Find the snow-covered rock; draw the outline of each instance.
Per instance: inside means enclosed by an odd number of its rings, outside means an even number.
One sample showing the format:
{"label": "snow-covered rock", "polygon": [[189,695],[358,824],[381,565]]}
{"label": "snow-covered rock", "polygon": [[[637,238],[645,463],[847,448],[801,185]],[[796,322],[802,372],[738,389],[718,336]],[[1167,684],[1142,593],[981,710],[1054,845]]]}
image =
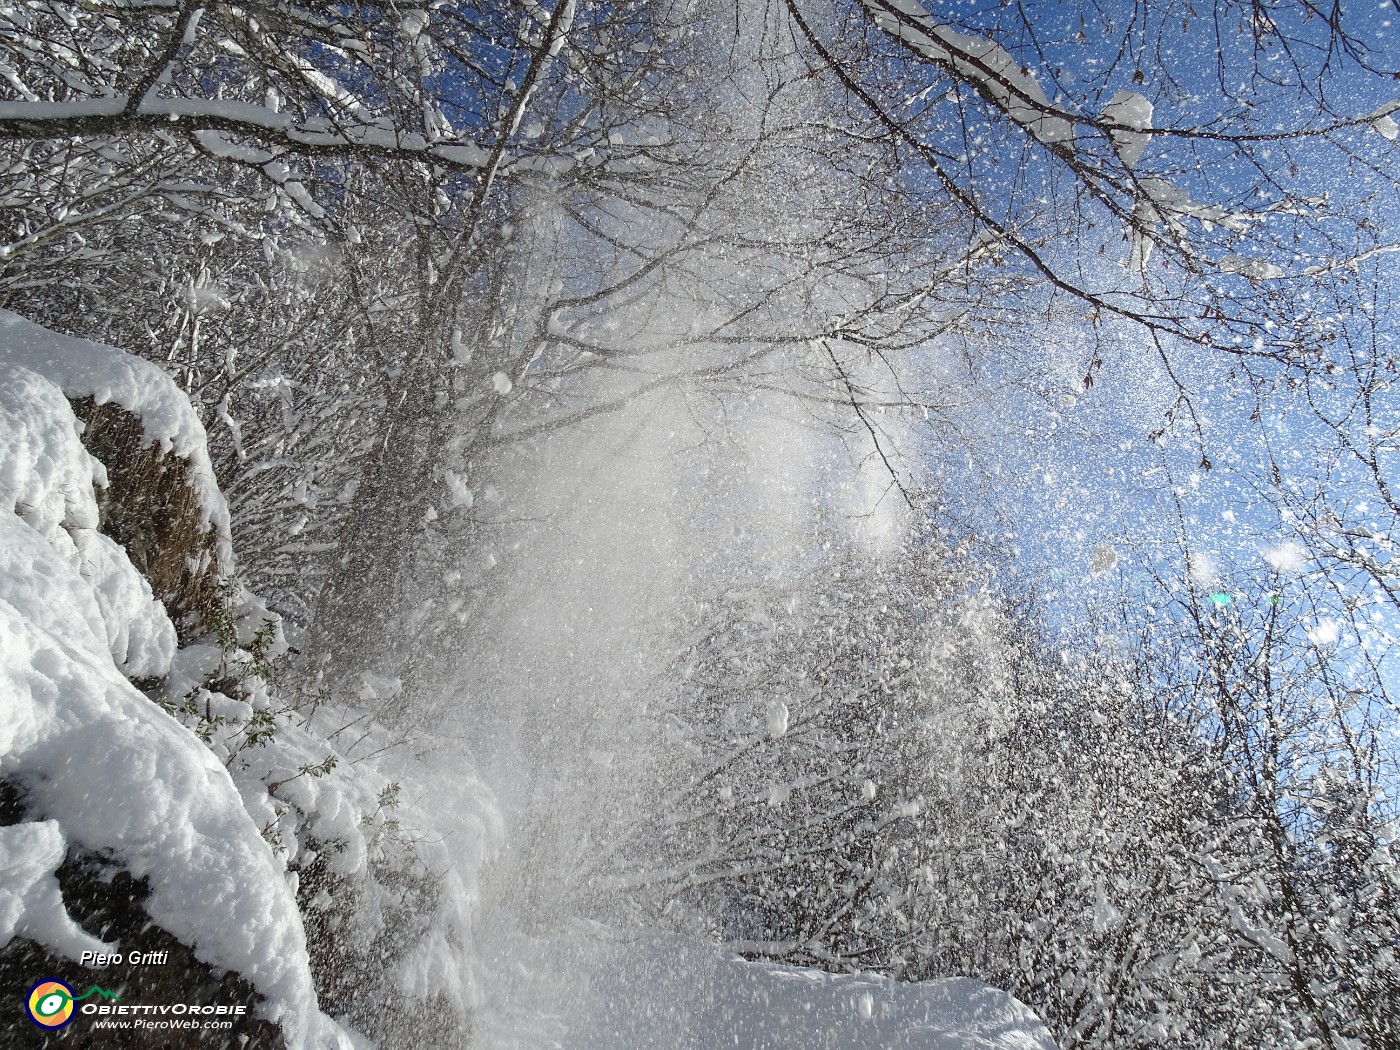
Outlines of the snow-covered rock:
{"label": "snow-covered rock", "polygon": [[[136,908],[213,970],[239,974],[293,1050],[379,1046],[457,1045],[482,999],[470,928],[480,866],[499,845],[499,818],[486,788],[465,773],[454,779],[454,847],[430,831],[432,822],[373,761],[347,756],[393,753],[392,735],[361,714],[324,706],[315,730],[265,678],[267,664],[287,652],[278,617],[235,579],[226,504],[214,481],[203,426],[185,395],[157,367],[110,347],[59,335],[0,310],[0,799],[19,822],[0,828],[0,951],[18,936],[60,958],[137,945],[105,944],[71,918],[96,903],[81,895],[66,906],[56,871],[77,861],[123,871],[146,888]],[[99,531],[109,515],[154,518],[141,557],[198,565],[211,604],[178,635],[165,606],[123,545]],[[90,447],[113,461],[103,465],[83,445],[85,429],[71,401],[117,404],[130,415],[115,424],[130,433],[114,443],[88,431]],[[165,529],[167,485],[184,485],[194,535]]]}
{"label": "snow-covered rock", "polygon": [[[231,573],[233,565],[227,504],[218,487],[209,456],[206,430],[184,392],[156,365],[115,348],[53,332],[8,311],[0,310],[0,363],[25,369],[43,378],[69,399],[90,398],[98,405],[114,402],[140,418],[148,440],[189,463],[188,482],[196,490],[205,521],[215,532],[220,567]],[[46,414],[41,425],[56,425],[53,414]]]}
{"label": "snow-covered rock", "polygon": [[79,549],[79,573],[90,580],[106,630],[110,651],[119,669],[129,678],[156,678],[165,676],[170,670],[177,643],[176,631],[163,605],[154,597],[150,584],[133,566],[121,546],[103,534],[83,530],[71,535]]}
{"label": "snow-covered rock", "polygon": [[23,802],[23,822],[3,829],[5,889],[0,898],[0,948],[20,934],[68,957],[98,943],[66,918],[53,872],[73,849],[104,856],[150,886],[145,908],[154,922],[194,949],[197,959],[219,971],[236,971],[262,998],[264,1015],[280,1024],[290,1047],[349,1047],[348,1039],[318,1011],[301,917],[279,861],[248,815],[230,773],[197,737],[131,684],[126,676],[159,676],[171,669],[174,628],[121,548],[97,532],[96,487],[106,481],[104,470],[81,445],[80,426],[65,396],[116,400],[142,417],[149,438],[190,461],[210,526],[227,542],[227,514],[208,467],[203,431],[181,392],[159,370],[110,348],[57,336],[9,314],[0,314],[0,775]]}
{"label": "snow-covered rock", "polygon": [[67,845],[60,826],[55,821],[32,821],[0,828],[0,871],[5,873],[5,882],[0,885],[0,946],[18,934],[67,956],[80,956],[83,951],[110,952],[113,947],[84,932],[67,914],[54,873],[64,860]]}

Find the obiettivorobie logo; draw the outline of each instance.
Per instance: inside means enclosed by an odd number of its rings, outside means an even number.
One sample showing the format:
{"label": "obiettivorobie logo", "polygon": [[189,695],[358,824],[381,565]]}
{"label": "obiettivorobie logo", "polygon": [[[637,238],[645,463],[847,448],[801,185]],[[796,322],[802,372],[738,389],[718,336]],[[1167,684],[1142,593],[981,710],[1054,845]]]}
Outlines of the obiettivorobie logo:
{"label": "obiettivorobie logo", "polygon": [[52,1030],[62,1028],[72,1022],[75,1012],[75,1003],[96,995],[105,1000],[119,1000],[119,996],[95,985],[78,997],[67,983],[54,979],[43,979],[30,988],[26,1003],[27,1012],[32,1022],[41,1029]]}

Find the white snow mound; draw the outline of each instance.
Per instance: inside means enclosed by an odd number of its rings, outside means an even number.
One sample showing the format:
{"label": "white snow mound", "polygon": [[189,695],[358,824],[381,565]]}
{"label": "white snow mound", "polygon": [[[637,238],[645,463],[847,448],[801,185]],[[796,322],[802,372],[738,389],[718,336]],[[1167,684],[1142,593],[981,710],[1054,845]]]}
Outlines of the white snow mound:
{"label": "white snow mound", "polygon": [[98,534],[94,485],[105,479],[100,465],[84,450],[66,394],[115,399],[144,418],[150,435],[190,461],[207,479],[205,507],[224,537],[228,532],[198,422],[177,388],[158,369],[108,348],[51,334],[10,314],[0,313],[0,774],[23,795],[27,821],[0,831],[0,948],[20,934],[70,956],[98,945],[67,917],[53,872],[73,847],[106,854],[150,886],[148,914],[212,967],[237,971],[266,999],[265,1014],[282,1025],[290,1047],[350,1047],[349,1039],[317,1011],[302,921],[281,866],[246,812],[229,773],[197,737],[134,687],[123,674],[162,675],[170,668],[175,636],[165,613],[120,547]]}
{"label": "white snow mound", "polygon": [[501,1050],[715,1050],[1057,1050],[1053,1039],[1032,1010],[1008,994],[966,977],[906,983],[866,974],[841,974],[743,961],[713,945],[683,937],[622,932],[583,923],[547,939],[501,932],[487,938],[493,987],[483,1019],[485,1044]]}
{"label": "white snow mound", "polygon": [[47,379],[69,398],[91,397],[98,405],[113,402],[140,417],[147,440],[189,462],[189,482],[197,493],[206,523],[215,529],[220,567],[225,574],[233,571],[229,511],[218,487],[209,457],[206,430],[184,392],[156,365],[109,346],[52,332],[9,311],[0,310],[0,363],[25,368]]}

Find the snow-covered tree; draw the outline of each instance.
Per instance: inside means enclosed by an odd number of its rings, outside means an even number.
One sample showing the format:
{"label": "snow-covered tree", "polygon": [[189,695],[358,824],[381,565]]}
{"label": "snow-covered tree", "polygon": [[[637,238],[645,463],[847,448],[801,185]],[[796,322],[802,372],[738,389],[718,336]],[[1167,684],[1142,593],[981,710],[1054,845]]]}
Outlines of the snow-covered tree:
{"label": "snow-covered tree", "polygon": [[[1296,543],[1273,560],[1303,566],[1299,582],[1161,583],[1146,615],[1062,637],[991,584],[1003,559],[927,534],[880,554],[837,544],[779,583],[713,600],[658,694],[668,746],[637,761],[668,804],[659,823],[614,828],[620,846],[587,859],[582,883],[632,885],[635,906],[773,958],[916,977],[971,971],[1001,982],[1045,1011],[1065,1045],[1390,1046],[1395,1031],[1392,712],[1380,605],[1396,606],[1393,351],[1386,339],[1395,246],[1384,226],[1400,112],[1378,12],[1217,2],[1077,10],[1027,1],[977,8],[894,0],[686,3],[568,0],[336,7],[50,0],[0,10],[0,303],[55,328],[125,346],[174,375],[213,437],[209,465],[232,502],[228,547],[288,628],[276,669],[337,746],[353,752],[368,709],[406,735],[435,715],[412,700],[441,670],[442,651],[473,648],[502,610],[492,569],[523,531],[520,493],[575,466],[569,436],[636,412],[634,442],[665,441],[643,409],[673,396],[705,447],[737,440],[731,417],[781,400],[889,479],[888,497],[914,509],[927,458],[967,455],[957,412],[1001,385],[1036,386],[1044,372],[1039,329],[1070,323],[1080,355],[1058,396],[1072,400],[1103,379],[1105,348],[1130,342],[1174,392],[1164,416],[1128,421],[1163,442],[1186,438],[1204,471],[1219,457],[1185,366],[1206,355],[1266,413],[1282,392],[1325,438],[1314,462],[1277,447],[1254,481]],[[336,836],[367,851],[336,869],[312,833],[317,755],[280,771],[250,765],[271,695],[205,680],[168,701],[247,783],[271,838],[285,825],[308,911],[341,893],[365,905],[329,909],[311,959],[324,994],[353,1013],[353,974],[401,948],[389,896],[433,895],[409,847],[375,869],[364,832]],[[227,607],[163,595],[185,644],[228,630]],[[122,541],[141,560],[139,528]]]}
{"label": "snow-covered tree", "polygon": [[1033,1003],[1065,1047],[1390,1045],[1395,983],[1397,868],[1391,855],[1392,815],[1382,789],[1390,769],[1373,710],[1360,703],[1365,667],[1310,625],[1305,593],[1262,577],[1223,605],[1186,579],[1147,623],[1128,605],[1073,632],[1049,632],[1035,607],[996,596],[972,552],[930,537],[894,555],[834,549],[816,571],[715,601],[668,678],[674,697],[659,710],[676,738],[673,792],[590,879],[622,891],[636,909],[681,929],[703,929],[749,956],[916,979],[974,973]]}

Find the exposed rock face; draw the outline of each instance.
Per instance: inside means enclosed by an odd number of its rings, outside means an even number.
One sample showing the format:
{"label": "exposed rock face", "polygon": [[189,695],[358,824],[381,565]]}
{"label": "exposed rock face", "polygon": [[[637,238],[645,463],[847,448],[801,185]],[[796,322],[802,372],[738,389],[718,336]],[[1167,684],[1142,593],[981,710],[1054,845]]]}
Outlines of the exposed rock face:
{"label": "exposed rock face", "polygon": [[98,493],[99,530],[120,544],[165,607],[176,627],[182,646],[214,630],[227,599],[220,582],[230,568],[220,564],[218,537],[205,515],[199,492],[190,481],[192,464],[148,438],[140,417],[113,402],[97,405],[90,396],[72,401],[75,414],[83,423],[82,445],[106,467],[108,485]]}

